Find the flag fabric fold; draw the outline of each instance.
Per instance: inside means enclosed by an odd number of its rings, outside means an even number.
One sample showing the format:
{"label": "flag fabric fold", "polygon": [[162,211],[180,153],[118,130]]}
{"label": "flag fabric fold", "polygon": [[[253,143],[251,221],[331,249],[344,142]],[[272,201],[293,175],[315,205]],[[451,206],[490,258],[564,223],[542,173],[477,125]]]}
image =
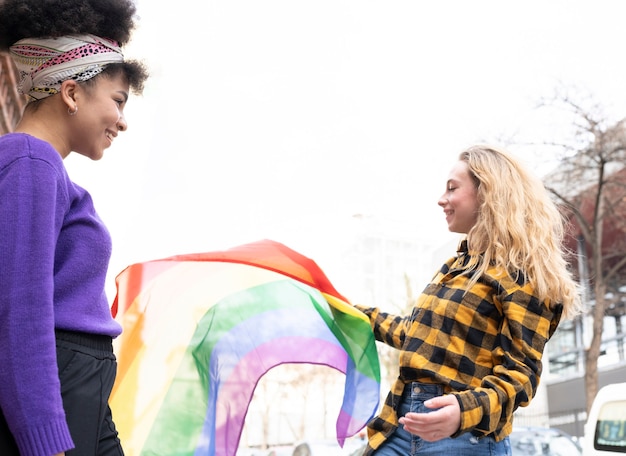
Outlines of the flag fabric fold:
{"label": "flag fabric fold", "polygon": [[339,294],[314,261],[274,241],[264,240],[223,251],[183,255],[131,265],[118,275],[113,312],[125,330],[116,342],[118,374],[110,402],[127,455],[204,455],[235,456],[249,404],[259,379],[273,367],[287,363],[324,364],[345,374],[343,403],[335,425],[338,443],[360,431],[377,410],[379,401],[380,373],[375,341],[368,319]]}

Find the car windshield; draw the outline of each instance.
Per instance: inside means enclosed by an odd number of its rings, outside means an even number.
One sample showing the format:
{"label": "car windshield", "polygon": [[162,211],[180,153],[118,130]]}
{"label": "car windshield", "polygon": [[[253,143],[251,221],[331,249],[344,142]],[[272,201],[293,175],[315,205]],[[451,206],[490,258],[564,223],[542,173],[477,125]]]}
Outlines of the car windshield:
{"label": "car windshield", "polygon": [[610,401],[603,405],[599,412],[597,425],[594,440],[594,446],[596,449],[615,452],[626,453],[626,439],[625,435],[626,423],[626,401]]}

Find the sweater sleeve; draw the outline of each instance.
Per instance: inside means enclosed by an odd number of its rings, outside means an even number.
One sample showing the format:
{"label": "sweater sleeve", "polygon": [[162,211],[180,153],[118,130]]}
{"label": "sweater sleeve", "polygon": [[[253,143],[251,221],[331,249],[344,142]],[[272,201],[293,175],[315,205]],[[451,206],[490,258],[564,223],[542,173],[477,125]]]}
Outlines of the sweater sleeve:
{"label": "sweater sleeve", "polygon": [[2,349],[0,353],[0,406],[22,455],[29,456],[51,455],[74,447],[65,418],[62,402],[56,357],[54,313],[54,255],[56,242],[68,204],[68,196],[63,177],[54,164],[41,159],[26,156],[15,160],[0,170],[0,194],[2,198],[0,217],[0,345]]}

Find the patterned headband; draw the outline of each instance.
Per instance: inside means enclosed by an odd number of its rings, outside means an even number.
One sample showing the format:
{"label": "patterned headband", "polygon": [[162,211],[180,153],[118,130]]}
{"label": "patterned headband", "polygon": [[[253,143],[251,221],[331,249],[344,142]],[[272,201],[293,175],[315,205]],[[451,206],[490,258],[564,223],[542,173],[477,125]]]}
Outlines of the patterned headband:
{"label": "patterned headband", "polygon": [[99,74],[107,64],[123,62],[123,55],[117,42],[92,35],[73,35],[56,38],[34,38],[22,39],[10,47],[10,54],[18,69],[20,76],[20,82],[18,88],[20,93],[28,95],[31,100],[39,100],[59,92],[62,82],[71,79],[78,81],[85,81]]}

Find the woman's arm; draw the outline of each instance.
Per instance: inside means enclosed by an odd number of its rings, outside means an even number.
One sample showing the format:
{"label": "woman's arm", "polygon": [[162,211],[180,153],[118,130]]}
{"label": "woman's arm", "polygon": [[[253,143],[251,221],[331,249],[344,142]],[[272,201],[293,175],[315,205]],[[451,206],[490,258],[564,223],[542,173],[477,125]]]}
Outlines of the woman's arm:
{"label": "woman's arm", "polygon": [[398,349],[401,348],[406,336],[406,319],[401,317],[382,312],[377,308],[370,308],[363,306],[355,305],[355,307],[368,316],[375,338],[379,341]]}
{"label": "woman's arm", "polygon": [[533,295],[532,287],[524,285],[504,297],[501,301],[503,313],[503,319],[496,345],[492,352],[494,363],[492,374],[483,378],[479,388],[462,392],[453,393],[459,401],[461,416],[460,428],[457,434],[470,430],[475,430],[488,435],[501,427],[503,433],[508,434],[512,427],[512,415],[518,407],[528,405],[536,393],[542,369],[542,357],[545,345],[556,329],[562,313],[562,306],[556,306],[553,310]]}
{"label": "woman's arm", "polygon": [[3,201],[0,219],[0,310],[0,344],[2,348],[0,378],[0,403],[9,426],[20,449],[24,452],[31,448],[43,448],[51,452],[72,447],[63,409],[56,359],[54,320],[54,270],[55,242],[61,225],[55,211],[59,191],[56,171],[44,159],[18,158],[1,171],[0,192]]}

